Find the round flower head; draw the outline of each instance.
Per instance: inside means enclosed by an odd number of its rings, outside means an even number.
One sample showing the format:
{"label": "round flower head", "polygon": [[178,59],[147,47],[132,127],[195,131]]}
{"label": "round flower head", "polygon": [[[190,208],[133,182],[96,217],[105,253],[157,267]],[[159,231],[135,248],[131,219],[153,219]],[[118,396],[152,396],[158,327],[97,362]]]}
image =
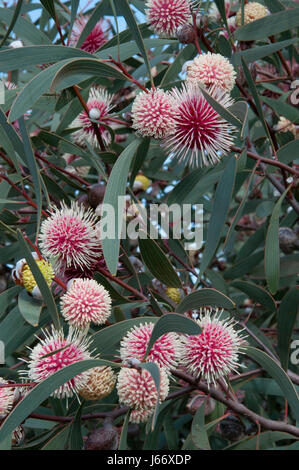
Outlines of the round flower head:
{"label": "round flower head", "polygon": [[[181,347],[181,343],[178,336],[174,333],[166,333],[159,338],[152,347],[146,359],[147,362],[154,362],[161,367],[165,368],[168,372],[172,368],[176,367],[180,357]],[[141,325],[133,327],[121,341],[120,355],[123,361],[133,358],[142,361],[145,355],[155,323],[145,323]]]}
{"label": "round flower head", "polygon": [[146,177],[145,175],[140,174],[136,176],[133,187],[133,190],[140,190],[146,191],[149,187],[151,183],[151,180]]}
{"label": "round flower head", "polygon": [[[25,288],[28,292],[33,293],[34,289],[36,286],[36,282],[34,277],[27,263],[23,266],[22,273],[22,278],[23,284]],[[50,263],[42,259],[43,260],[37,259],[36,262],[41,272],[49,287],[51,286],[52,281],[54,277],[54,272],[52,267]]]}
{"label": "round flower head", "polygon": [[160,369],[160,390],[159,397],[154,380],[149,372],[145,369],[139,369],[123,367],[118,375],[117,388],[120,402],[127,406],[141,411],[152,410],[154,409],[158,400],[163,401],[167,397],[169,389],[169,380],[166,372],[162,369]]}
{"label": "round flower head", "polygon": [[[51,332],[44,332],[44,339],[39,339],[39,343],[31,350],[28,362],[28,372],[24,372],[31,381],[39,383],[46,379],[63,368],[80,361],[91,359],[88,349],[88,343],[77,331],[70,331],[67,337],[65,338],[63,331],[57,331],[53,329]],[[79,374],[55,390],[52,396],[59,398],[70,397],[77,393],[79,388],[82,388],[87,382],[89,376],[89,372],[84,372]]]}
{"label": "round flower head", "polygon": [[[212,106],[208,103],[199,87],[190,83],[183,86],[181,90],[174,89],[172,93],[177,103],[175,122],[175,133],[164,140],[164,145],[168,151],[181,160],[190,160],[190,163],[199,166],[218,163],[220,156],[228,153],[233,142],[232,132],[236,129],[232,125],[222,118]],[[234,104],[230,97],[218,88],[211,91],[211,96],[220,104],[226,108]]]}
{"label": "round flower head", "polygon": [[6,380],[1,377],[0,378],[0,419],[4,419],[11,410],[14,402],[14,388],[6,387],[1,387],[1,385],[7,385],[9,384]]}
{"label": "round flower head", "polygon": [[101,366],[91,370],[88,380],[84,387],[80,388],[79,391],[80,396],[86,400],[91,401],[101,400],[107,396],[111,393],[115,385],[116,377],[111,367]]}
{"label": "round flower head", "polygon": [[213,54],[209,52],[196,57],[187,69],[187,82],[191,82],[195,84],[201,83],[208,87],[216,87],[228,92],[232,90],[235,84],[236,78],[236,73],[233,67],[230,63],[229,60],[220,54]]}
{"label": "round flower head", "polygon": [[[24,286],[26,290],[32,294],[36,298],[42,299],[42,295],[37,285],[34,277],[25,258],[22,258],[17,262],[15,267],[12,272],[12,277],[15,282],[20,285]],[[51,264],[44,260],[40,260],[36,252],[32,252],[32,255],[36,262],[39,268],[49,287],[51,286],[52,281],[54,277],[54,272]]]}
{"label": "round flower head", "polygon": [[97,229],[97,219],[91,210],[85,210],[83,205],[80,205],[76,202],[72,202],[71,207],[67,207],[63,202],[60,208],[52,208],[50,215],[41,225],[41,231],[39,236],[41,251],[46,258],[53,260],[54,270],[62,271],[66,268],[71,266],[83,268],[88,267],[95,261],[97,253],[95,251],[99,243]]}
{"label": "round flower head", "polygon": [[82,111],[72,123],[70,127],[73,128],[81,128],[72,134],[73,141],[80,145],[84,145],[86,141],[94,147],[98,147],[98,141],[91,118],[93,120],[105,121],[105,125],[97,124],[100,134],[106,146],[111,142],[111,137],[109,132],[105,126],[112,124],[109,120],[109,113],[112,108],[112,96],[102,89],[98,88],[91,88],[88,101],[87,102],[87,106],[89,110],[89,115],[86,111]]}
{"label": "round flower head", "polygon": [[[257,2],[249,2],[251,3],[247,3],[244,7],[244,25],[246,25],[252,22],[262,18],[268,15],[268,9],[263,5]],[[242,26],[242,9],[240,8],[236,16],[236,26],[238,27]]]}
{"label": "round flower head", "polygon": [[133,128],[137,130],[142,136],[154,137],[156,139],[160,139],[172,134],[174,130],[175,105],[169,93],[165,92],[161,89],[156,89],[149,92],[142,92],[135,98],[132,109]]}
{"label": "round flower head", "polygon": [[128,420],[132,423],[138,424],[141,423],[146,423],[151,416],[152,416],[154,412],[154,408],[150,409],[142,410],[133,409],[130,414],[130,419]]}
{"label": "round flower head", "polygon": [[[85,52],[94,53],[102,46],[107,42],[107,22],[102,18],[95,26],[84,41],[80,47],[80,49],[87,51]],[[75,47],[81,35],[81,34],[87,23],[89,18],[81,16],[75,21],[71,35],[70,42],[71,47]]]}
{"label": "round flower head", "polygon": [[74,279],[67,291],[61,298],[61,309],[63,317],[73,326],[79,329],[85,329],[91,322],[97,325],[104,324],[111,313],[111,298],[107,290],[101,285],[94,280],[90,279]]}
{"label": "round flower head", "polygon": [[168,297],[174,302],[177,304],[179,304],[181,300],[181,294],[179,289],[175,288],[168,287],[165,292]]}
{"label": "round flower head", "polygon": [[148,0],[146,3],[147,11],[145,9],[147,20],[153,30],[158,34],[164,36],[174,36],[179,26],[187,24],[191,16],[191,0]]}
{"label": "round flower head", "polygon": [[234,328],[235,322],[232,320],[220,320],[221,311],[216,310],[214,314],[209,309],[204,309],[200,314],[199,319],[196,321],[203,331],[200,335],[182,337],[183,345],[182,359],[181,364],[187,368],[185,369],[196,378],[202,376],[207,382],[215,384],[216,380],[220,377],[227,376],[231,371],[235,371],[239,364],[238,355],[242,350],[242,348],[245,344],[244,339]]}

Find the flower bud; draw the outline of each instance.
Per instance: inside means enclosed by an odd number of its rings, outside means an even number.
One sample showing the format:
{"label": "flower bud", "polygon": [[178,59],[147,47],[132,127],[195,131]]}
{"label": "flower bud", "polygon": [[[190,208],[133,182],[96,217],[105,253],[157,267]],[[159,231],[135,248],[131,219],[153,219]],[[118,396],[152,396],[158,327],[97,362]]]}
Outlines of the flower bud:
{"label": "flower bud", "polygon": [[98,205],[102,203],[104,198],[106,187],[102,184],[94,184],[89,188],[88,195],[88,201],[91,207],[95,209]]}
{"label": "flower bud", "polygon": [[193,26],[190,24],[184,24],[186,25],[179,26],[179,27],[177,30],[177,37],[180,43],[185,44],[189,44],[194,42],[195,38],[195,32]]}

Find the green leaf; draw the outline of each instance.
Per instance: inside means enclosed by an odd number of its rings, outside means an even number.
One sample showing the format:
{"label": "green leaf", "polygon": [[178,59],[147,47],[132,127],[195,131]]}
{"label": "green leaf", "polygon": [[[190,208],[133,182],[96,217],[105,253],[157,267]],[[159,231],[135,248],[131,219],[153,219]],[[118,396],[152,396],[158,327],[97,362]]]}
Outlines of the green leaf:
{"label": "green leaf", "polygon": [[282,204],[285,197],[289,189],[289,187],[279,199],[274,208],[273,213],[270,220],[269,227],[267,233],[265,247],[265,273],[268,286],[271,293],[274,294],[277,292],[279,284],[280,272],[280,259],[279,238],[278,234],[279,228],[279,218]]}
{"label": "green leaf", "polygon": [[290,120],[292,122],[299,123],[299,114],[298,107],[296,110],[296,107],[284,102],[280,100],[264,97],[263,96],[263,101],[275,111],[278,116],[283,116]]}
{"label": "green leaf", "polygon": [[7,435],[12,433],[16,427],[20,425],[33,411],[57,389],[62,385],[81,373],[89,369],[105,365],[116,367],[116,364],[107,361],[96,359],[91,359],[89,360],[79,361],[58,371],[34,387],[15,407],[5,420],[0,428],[0,445],[5,440]]}
{"label": "green leaf", "polygon": [[0,48],[3,46],[6,40],[9,36],[14,27],[15,24],[18,18],[22,8],[23,0],[18,0],[17,4],[15,7],[12,19],[10,24],[0,43]]}
{"label": "green leaf", "polygon": [[194,417],[192,422],[191,433],[191,437],[194,444],[198,449],[205,450],[211,450],[208,436],[207,431],[205,427],[205,401],[197,411]]}
{"label": "green leaf", "polygon": [[228,297],[222,293],[215,289],[209,288],[205,288],[193,292],[184,298],[180,304],[176,307],[176,312],[180,313],[184,313],[189,310],[198,309],[201,307],[206,306],[217,307],[227,309],[234,309],[235,305],[233,301]]}
{"label": "green leaf", "polygon": [[140,317],[142,318],[129,319],[104,328],[91,336],[91,348],[96,350],[102,357],[112,356],[114,357],[117,350],[119,350],[120,341],[127,333],[131,329],[135,326],[150,322],[155,323],[158,321],[158,317]]}
{"label": "green leaf", "polygon": [[[114,208],[115,216],[113,219],[114,225],[114,234],[107,233],[108,236],[102,237],[102,247],[107,266],[111,274],[115,275],[117,271],[117,267],[119,255],[121,229],[122,221],[122,214],[118,214],[118,198],[125,195],[126,189],[126,184],[130,166],[138,147],[142,141],[136,139],[128,145],[118,158],[112,170],[108,181],[103,204],[109,204]],[[102,232],[104,227],[104,217],[102,217],[101,222]]]}
{"label": "green leaf", "polygon": [[218,184],[215,194],[211,216],[208,229],[207,239],[202,258],[198,280],[198,282],[209,265],[216,251],[223,232],[230,205],[235,182],[236,169],[237,165],[237,160],[233,157],[231,157],[223,174]]}
{"label": "green leaf", "polygon": [[[226,447],[226,450],[255,450],[277,450],[276,442],[280,441],[296,439],[293,435],[284,432],[272,431],[267,431],[258,434],[257,436],[250,436],[243,439]],[[285,450],[289,450],[290,445],[288,444],[285,448]]]}
{"label": "green leaf", "polygon": [[21,49],[22,53],[21,55],[18,49],[11,49],[0,51],[0,67],[1,71],[6,72],[12,69],[22,69],[43,63],[50,63],[77,58],[93,58],[93,55],[83,50],[57,45],[37,45],[33,46],[26,46]]}
{"label": "green leaf", "polygon": [[63,429],[58,432],[55,432],[55,435],[40,449],[43,450],[49,450],[47,451],[53,450],[57,451],[58,450],[65,450],[66,445],[68,438],[70,430],[70,425],[66,425],[68,426],[63,427]]}
{"label": "green leaf", "polygon": [[254,81],[252,77],[248,67],[244,59],[245,58],[241,58],[243,69],[248,85],[253,97],[257,110],[263,126],[273,148],[273,144],[269,129],[264,115],[259,95]]}
{"label": "green leaf", "polygon": [[56,18],[56,14],[55,10],[54,1],[52,0],[40,0],[40,1],[44,7],[50,15],[55,21]]}
{"label": "green leaf", "polygon": [[299,26],[299,8],[294,8],[283,11],[275,13],[255,21],[239,28],[235,31],[234,36],[238,41],[252,41],[275,35]]}
{"label": "green leaf", "polygon": [[246,293],[249,297],[251,299],[255,302],[257,302],[262,305],[268,310],[272,312],[276,310],[276,305],[275,301],[271,295],[263,288],[253,283],[245,281],[236,281],[231,284],[231,286],[236,288]]}
{"label": "green leaf", "polygon": [[211,94],[209,94],[203,85],[202,86],[200,82],[198,84],[204,96],[208,102],[222,118],[229,122],[238,128],[242,128],[243,126],[243,122],[230,111],[230,108],[226,108],[221,105],[213,98]]}
{"label": "green leaf", "polygon": [[298,159],[299,151],[299,139],[296,139],[292,141],[283,146],[278,150],[277,155],[279,161],[287,164],[297,159]]}
{"label": "green leaf", "polygon": [[74,420],[70,428],[69,442],[70,450],[82,450],[83,448],[82,426],[81,417],[82,419],[82,411],[85,403],[83,401],[79,408],[77,412]]}
{"label": "green leaf", "polygon": [[112,299],[118,303],[122,304],[124,303],[128,303],[131,301],[130,300],[122,296],[105,276],[98,272],[95,272],[94,276],[93,276],[96,281],[107,289]]}
{"label": "green leaf", "polygon": [[33,298],[26,290],[22,290],[18,297],[18,306],[19,310],[26,322],[35,327],[39,326],[38,325],[41,312],[43,306],[43,302],[41,300]]}
{"label": "green leaf", "polygon": [[22,233],[18,230],[18,239],[22,249],[24,256],[35,279],[40,290],[49,312],[52,318],[52,320],[56,328],[60,327],[59,317],[55,302],[53,296],[45,279],[43,275],[35,261],[28,246],[23,237]]}
{"label": "green leaf", "polygon": [[298,288],[293,288],[284,296],[282,300],[278,311],[277,322],[277,329],[278,351],[282,366],[286,371],[288,367],[290,349],[290,345],[292,337],[293,329],[295,325],[296,320],[299,308],[299,292]]}
{"label": "green leaf", "polygon": [[285,398],[288,402],[296,420],[299,421],[299,399],[296,391],[291,381],[288,376],[284,371],[272,358],[262,351],[251,347],[246,347],[246,354],[252,359],[262,366],[268,373],[277,383],[281,389],[283,393]]}
{"label": "green leaf", "polygon": [[71,86],[93,76],[103,78],[110,78],[126,79],[125,75],[114,67],[98,59],[78,58],[79,59],[74,59],[63,65],[55,75],[50,88],[51,91],[58,89],[60,90]]}
{"label": "green leaf", "polygon": [[182,333],[190,335],[197,335],[201,333],[201,329],[197,323],[190,319],[178,314],[172,313],[167,314],[159,318],[155,325],[150,338],[145,355],[146,357],[154,344],[160,337],[169,332],[173,332]]}
{"label": "green leaf", "polygon": [[119,443],[119,450],[128,450],[127,439],[128,428],[130,415],[130,410],[129,410],[126,415],[125,418],[122,428]]}
{"label": "green leaf", "polygon": [[151,68],[148,57],[144,42],[137,23],[131,9],[127,0],[118,0],[118,7],[122,13],[126,21],[128,26],[132,30],[132,35],[138,46],[147,68],[149,76],[152,80]]}
{"label": "green leaf", "polygon": [[26,113],[29,109],[33,107],[36,102],[44,93],[48,92],[50,86],[52,81],[55,74],[62,66],[62,64],[69,62],[67,61],[63,61],[47,68],[37,75],[31,80],[27,83],[17,96],[11,108],[8,119],[11,123]]}
{"label": "green leaf", "polygon": [[[256,165],[251,173],[250,178],[246,187],[245,193],[242,199],[241,203],[238,208],[231,224],[227,233],[226,240],[225,238],[224,246],[228,245],[229,242],[231,237],[233,236],[235,227],[236,227],[237,223],[242,215],[243,209],[247,200],[248,195],[251,188],[251,184],[253,179],[255,175]],[[247,150],[245,149],[240,156],[239,162],[242,157],[247,155]]]}
{"label": "green leaf", "polygon": [[38,234],[40,226],[41,219],[42,203],[42,196],[41,183],[40,176],[36,160],[34,156],[33,149],[31,145],[25,124],[24,118],[23,117],[19,119],[19,127],[23,142],[26,161],[29,170],[32,177],[33,182],[34,186],[37,209],[37,214],[36,233]]}
{"label": "green leaf", "polygon": [[161,82],[160,86],[162,87],[167,84],[175,81],[181,72],[183,66],[185,62],[194,58],[196,54],[196,50],[193,44],[189,44],[181,50],[167,70]]}
{"label": "green leaf", "polygon": [[[50,44],[50,40],[45,33],[44,33],[28,20],[19,15],[14,25],[13,30],[16,36],[23,40],[24,40],[31,44]],[[5,8],[0,8],[0,15],[1,21],[7,24],[11,24],[15,14],[15,9]],[[18,52],[20,57],[22,56],[22,48],[18,48]]]}
{"label": "green leaf", "polygon": [[139,243],[140,252],[143,260],[145,264],[149,270],[153,275],[155,277],[169,287],[181,288],[181,281],[173,267],[171,263],[160,247],[153,239],[147,238],[146,239],[140,238]]}
{"label": "green leaf", "polygon": [[241,65],[242,59],[245,59],[246,63],[256,62],[256,61],[268,56],[293,44],[297,43],[298,39],[294,38],[290,39],[263,46],[255,47],[242,51],[235,53],[232,57],[232,63],[236,66]]}

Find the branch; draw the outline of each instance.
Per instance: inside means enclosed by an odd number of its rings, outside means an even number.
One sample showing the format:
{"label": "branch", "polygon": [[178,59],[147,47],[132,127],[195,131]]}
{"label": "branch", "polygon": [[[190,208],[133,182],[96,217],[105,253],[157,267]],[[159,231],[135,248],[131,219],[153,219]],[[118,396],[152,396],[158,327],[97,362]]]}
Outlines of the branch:
{"label": "branch", "polygon": [[227,398],[219,391],[213,388],[209,388],[207,384],[201,382],[180,371],[172,371],[173,375],[185,381],[194,386],[199,390],[210,396],[221,403],[225,405],[230,409],[235,412],[250,419],[254,424],[259,423],[264,429],[268,430],[285,432],[293,435],[298,438],[299,436],[299,428],[285,423],[280,421],[276,421],[269,419],[263,417],[253,412],[246,407],[240,403]]}

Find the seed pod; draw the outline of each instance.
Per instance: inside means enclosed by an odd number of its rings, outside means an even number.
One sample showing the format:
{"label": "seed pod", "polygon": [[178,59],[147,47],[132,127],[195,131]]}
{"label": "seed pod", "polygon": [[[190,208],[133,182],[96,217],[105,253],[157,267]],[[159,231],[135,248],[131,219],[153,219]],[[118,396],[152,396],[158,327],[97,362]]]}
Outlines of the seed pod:
{"label": "seed pod", "polygon": [[230,441],[234,441],[238,440],[242,437],[245,432],[245,427],[241,421],[236,417],[233,415],[228,416],[228,417],[221,421],[219,426],[220,432],[223,438],[228,440]]}
{"label": "seed pod", "polygon": [[103,202],[106,187],[102,184],[94,184],[89,188],[88,195],[88,201],[91,207],[94,209],[100,204]]}
{"label": "seed pod", "polygon": [[177,30],[177,37],[179,41],[183,44],[189,44],[194,42],[195,38],[195,32],[193,26],[189,24],[187,24],[180,26]]}
{"label": "seed pod", "polygon": [[88,437],[85,443],[85,450],[117,450],[119,441],[118,433],[117,428],[113,426],[110,422],[104,422],[103,427],[92,432]]}
{"label": "seed pod", "polygon": [[279,230],[279,244],[281,249],[284,253],[289,254],[298,246],[298,238],[296,234],[291,228],[287,227],[281,227]]}
{"label": "seed pod", "polygon": [[80,205],[82,204],[86,209],[90,208],[90,207],[88,199],[88,195],[87,194],[84,194],[80,195],[77,199],[78,204]]}

